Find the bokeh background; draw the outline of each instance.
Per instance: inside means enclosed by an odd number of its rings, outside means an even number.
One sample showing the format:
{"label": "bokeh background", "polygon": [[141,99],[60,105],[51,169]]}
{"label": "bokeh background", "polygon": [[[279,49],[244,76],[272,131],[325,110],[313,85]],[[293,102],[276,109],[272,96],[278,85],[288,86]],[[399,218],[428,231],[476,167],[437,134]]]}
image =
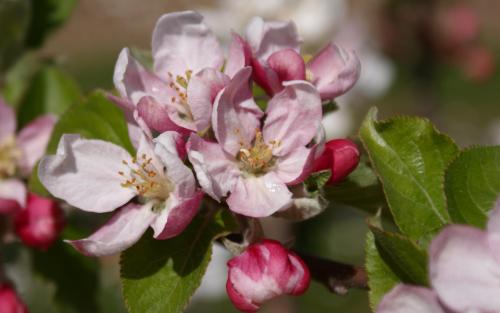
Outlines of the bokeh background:
{"label": "bokeh background", "polygon": [[[40,50],[30,52],[38,57],[50,58],[75,79],[83,90],[112,89],[112,73],[118,52],[125,46],[148,50],[152,31],[157,18],[165,12],[189,9],[196,10],[204,15],[208,24],[227,48],[230,30],[242,32],[250,18],[256,15],[269,19],[294,20],[304,41],[304,54],[313,53],[332,40],[346,48],[355,49],[362,62],[361,80],[352,91],[338,99],[339,110],[325,117],[324,124],[329,137],[355,137],[359,125],[369,108],[377,105],[382,118],[405,114],[427,116],[441,131],[450,135],[463,147],[478,144],[500,144],[500,75],[498,70],[500,46],[499,1],[489,0],[464,1],[442,0],[223,0],[206,1],[186,0],[80,0],[66,24],[51,35]],[[363,264],[367,214],[352,207],[340,206],[334,202],[325,213],[304,223],[294,225],[275,219],[266,220],[265,226],[271,237],[287,242],[295,241],[295,249],[339,261]],[[352,291],[345,297],[336,296],[314,282],[303,298],[282,297],[266,305],[261,312],[293,313],[298,312],[327,312],[360,313],[370,312],[366,291]],[[32,312],[73,312],[70,308],[56,309],[51,303],[56,296],[55,287],[38,274],[27,252],[7,250],[8,272]],[[216,248],[211,266],[202,286],[186,312],[235,312],[225,295],[225,263],[228,257],[224,250]],[[126,312],[121,298],[116,257],[88,261],[90,267],[98,265],[99,278],[97,297],[95,311],[109,313]],[[78,221],[84,228],[94,224],[84,216]],[[78,293],[79,280],[67,285]]]}

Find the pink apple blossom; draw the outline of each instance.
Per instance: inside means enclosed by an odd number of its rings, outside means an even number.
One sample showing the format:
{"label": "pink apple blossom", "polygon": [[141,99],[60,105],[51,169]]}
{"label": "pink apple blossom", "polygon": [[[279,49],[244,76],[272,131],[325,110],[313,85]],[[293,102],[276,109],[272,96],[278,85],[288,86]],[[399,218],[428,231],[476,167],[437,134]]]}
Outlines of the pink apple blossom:
{"label": "pink apple blossom", "polygon": [[[176,138],[179,134],[172,132],[165,132],[156,138],[153,143],[143,135],[135,158],[121,147],[101,140],[86,140],[77,135],[65,135],[61,138],[56,155],[45,156],[41,161],[39,167],[39,176],[42,183],[54,196],[64,200],[73,206],[85,211],[101,213],[119,210],[108,222],[88,238],[69,242],[78,250],[84,254],[94,256],[113,254],[129,247],[137,241],[150,225],[153,229],[155,239],[165,239],[178,235],[189,223],[197,212],[203,193],[196,189],[195,178],[189,168],[185,166],[179,157],[176,147]],[[137,202],[130,202],[133,198],[137,198]]]}
{"label": "pink apple blossom", "polygon": [[160,17],[153,32],[152,41],[152,52],[154,63],[154,70],[150,71],[143,67],[132,55],[128,48],[122,50],[115,65],[114,81],[116,88],[120,94],[121,98],[110,96],[125,112],[133,139],[138,137],[138,129],[152,129],[158,132],[171,131],[186,133],[193,131],[203,132],[209,128],[213,101],[218,92],[229,82],[229,77],[221,72],[224,60],[221,49],[214,35],[204,23],[201,15],[192,11],[185,11],[166,14]]}
{"label": "pink apple blossom", "polygon": [[450,311],[445,309],[440,303],[436,293],[432,290],[427,288],[407,285],[400,284],[387,294],[380,303],[377,309],[376,313],[453,313]]}
{"label": "pink apple blossom", "polygon": [[356,145],[352,141],[344,139],[337,139],[335,140],[331,140],[325,143],[325,148],[320,157],[315,160],[313,172],[331,169],[331,176],[327,184],[334,184],[340,182],[354,170],[359,165],[360,153]]}
{"label": "pink apple blossom", "polygon": [[36,163],[43,155],[56,121],[55,116],[47,115],[38,118],[34,120],[16,134],[16,117],[13,109],[0,97],[0,213],[11,213],[17,211],[26,205],[26,187],[20,178],[29,176]]}
{"label": "pink apple blossom", "polygon": [[28,313],[28,310],[26,306],[23,302],[19,297],[13,287],[8,283],[0,283],[0,312],[5,313]]}
{"label": "pink apple blossom", "polygon": [[279,242],[272,240],[265,240],[250,246],[240,255],[228,261],[228,277],[226,287],[229,297],[237,309],[244,312],[254,312],[258,311],[261,305],[265,302],[281,295],[301,295],[307,290],[310,282],[310,274],[308,269],[304,262],[294,253],[283,247]]}
{"label": "pink apple blossom", "polygon": [[253,100],[250,82],[251,68],[247,67],[237,73],[226,88],[221,91],[215,101],[212,122],[213,131],[218,143],[207,141],[193,133],[188,143],[188,155],[197,175],[198,181],[206,193],[218,200],[230,193],[226,201],[232,211],[251,217],[264,217],[289,207],[292,202],[292,194],[286,186],[301,183],[310,172],[311,162],[316,156],[317,148],[308,146],[321,128],[321,119],[322,111],[320,98],[313,86],[305,81],[288,82],[285,88],[270,100],[261,125],[264,114]]}
{"label": "pink apple blossom", "polygon": [[245,39],[234,33],[226,68],[226,73],[232,75],[244,66],[252,66],[254,80],[259,85],[271,96],[281,91],[284,87],[283,82],[297,80],[308,80],[317,88],[322,100],[331,100],[343,94],[353,87],[360,75],[360,61],[354,52],[345,50],[333,43],[329,44],[310,60],[306,64],[300,53],[300,40],[294,22],[266,21],[259,17],[254,17],[247,27]]}
{"label": "pink apple blossom", "polygon": [[27,200],[26,207],[18,212],[15,218],[15,232],[20,237],[24,244],[33,247],[43,250],[47,250],[54,242],[58,237],[64,226],[64,215],[57,202],[51,199],[41,197],[34,194],[29,194]]}

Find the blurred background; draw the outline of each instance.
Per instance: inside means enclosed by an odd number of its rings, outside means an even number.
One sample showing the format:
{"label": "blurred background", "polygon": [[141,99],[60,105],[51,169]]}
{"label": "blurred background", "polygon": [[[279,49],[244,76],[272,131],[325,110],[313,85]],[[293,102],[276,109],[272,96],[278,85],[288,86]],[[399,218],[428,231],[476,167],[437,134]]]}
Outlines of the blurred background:
{"label": "blurred background", "polygon": [[[231,29],[242,33],[249,19],[256,15],[269,19],[294,20],[304,41],[303,54],[314,53],[331,40],[346,48],[356,50],[362,64],[361,79],[353,90],[338,100],[339,110],[325,117],[324,124],[329,137],[355,137],[361,121],[370,107],[378,106],[381,118],[397,115],[416,115],[428,117],[441,131],[450,135],[463,147],[478,144],[500,144],[500,75],[498,70],[500,53],[500,21],[497,16],[500,11],[500,2],[491,0],[462,1],[456,0],[235,0],[200,1],[191,0],[79,0],[66,23],[51,34],[40,49],[25,55],[23,59],[35,58],[51,59],[86,92],[96,88],[111,89],[114,64],[120,50],[125,46],[148,50],[152,31],[157,18],[165,12],[189,9],[196,10],[204,15],[207,23],[227,48]],[[298,225],[287,224],[276,220],[265,221],[271,237],[286,241],[295,240],[295,248],[301,251],[348,263],[363,264],[366,214],[355,208],[333,204],[324,214]],[[8,273],[32,312],[80,312],[67,308],[55,309],[51,302],[57,295],[55,287],[36,271],[42,256],[34,263],[25,251],[9,250],[7,246]],[[298,298],[283,297],[266,305],[261,312],[327,312],[360,313],[370,312],[366,291],[352,291],[345,297],[336,296],[314,282],[306,295]],[[187,312],[235,312],[225,294],[226,262],[228,254],[216,247],[209,273]],[[121,298],[116,257],[97,260],[85,260],[90,268],[99,267],[97,281],[89,283],[96,288],[93,312],[126,312]],[[1,75],[5,93],[14,103],[20,92],[9,83],[30,71],[20,70],[15,74]],[[0,38],[5,30],[6,21],[20,16],[2,14],[0,18]],[[7,7],[12,0],[0,0],[0,9]]]}

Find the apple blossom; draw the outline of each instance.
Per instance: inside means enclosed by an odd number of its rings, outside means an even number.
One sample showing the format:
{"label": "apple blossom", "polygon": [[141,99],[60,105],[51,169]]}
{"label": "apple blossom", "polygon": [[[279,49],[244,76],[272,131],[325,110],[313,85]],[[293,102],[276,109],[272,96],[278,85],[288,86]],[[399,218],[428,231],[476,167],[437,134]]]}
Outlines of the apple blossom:
{"label": "apple blossom", "polygon": [[378,307],[376,312],[381,313],[453,313],[443,308],[437,296],[433,290],[427,288],[407,285],[399,284],[383,298]]}
{"label": "apple blossom", "polygon": [[241,255],[235,257],[228,261],[228,276],[226,288],[229,297],[237,309],[246,312],[256,312],[264,302],[284,294],[293,295],[301,295],[308,289],[310,281],[310,275],[309,270],[303,261],[294,253],[283,247],[279,242],[267,239],[249,246]]}
{"label": "apple blossom", "polygon": [[154,63],[154,71],[146,70],[132,55],[128,48],[122,50],[116,63],[114,75],[114,83],[122,98],[110,96],[125,112],[129,123],[129,128],[137,135],[137,128],[149,128],[159,132],[172,130],[183,133],[194,131],[204,132],[210,127],[210,118],[213,100],[217,94],[229,81],[229,77],[220,71],[224,62],[224,58],[216,38],[204,23],[201,15],[192,11],[182,11],[163,15],[158,21],[153,32],[152,41],[152,52]]}
{"label": "apple blossom", "polygon": [[11,213],[16,211],[25,206],[26,200],[26,188],[23,182],[18,178],[28,176],[38,160],[41,158],[44,153],[56,120],[53,116],[49,115],[42,116],[34,120],[16,134],[16,117],[13,109],[0,97],[0,213]]}
{"label": "apple blossom", "polygon": [[351,173],[359,164],[360,153],[356,145],[352,141],[344,139],[337,139],[335,140],[331,140],[325,143],[325,148],[321,156],[315,160],[313,171],[314,172],[328,169],[331,170],[331,176],[328,182],[330,184],[334,184],[339,182]]}
{"label": "apple blossom", "polygon": [[64,215],[57,202],[56,202],[51,199],[41,197],[34,194],[29,194],[26,203],[26,207],[19,211],[15,218],[15,232],[20,237],[24,244],[43,250],[47,250],[58,237],[64,226]]}
{"label": "apple blossom", "polygon": [[237,73],[226,88],[221,91],[215,100],[212,125],[218,143],[207,141],[192,133],[188,145],[188,155],[197,175],[198,181],[206,193],[218,200],[230,193],[226,201],[232,211],[251,217],[264,217],[289,207],[292,202],[292,194],[286,186],[301,183],[310,172],[311,162],[316,156],[316,147],[308,147],[321,126],[321,101],[314,87],[305,81],[296,81],[287,83],[285,89],[273,97],[269,102],[262,126],[260,121],[264,114],[254,102],[250,87],[251,68],[247,67]]}
{"label": "apple blossom", "polygon": [[360,61],[354,52],[345,50],[333,43],[329,44],[310,60],[306,64],[300,53],[300,40],[294,22],[266,21],[259,17],[254,17],[247,27],[245,39],[234,33],[225,73],[233,74],[243,66],[252,66],[254,80],[259,85],[271,96],[279,92],[284,88],[283,82],[295,80],[307,80],[316,86],[323,101],[331,100],[343,94],[353,87],[360,75]]}
{"label": "apple blossom", "polygon": [[[39,177],[44,186],[55,196],[84,211],[102,213],[119,209],[117,213],[103,226],[87,239],[67,241],[84,254],[94,256],[108,255],[124,250],[137,241],[150,225],[153,229],[155,239],[166,239],[177,235],[187,226],[197,212],[203,193],[196,189],[194,176],[179,157],[176,147],[176,138],[179,134],[172,132],[165,132],[155,139],[154,144],[143,135],[135,158],[124,149],[114,144],[99,140],[89,140],[81,138],[77,135],[62,135],[56,155],[45,156],[39,164]],[[136,197],[139,203],[129,201]]]}
{"label": "apple blossom", "polygon": [[5,313],[28,313],[28,310],[26,306],[19,297],[16,293],[12,286],[8,283],[0,283],[0,312]]}

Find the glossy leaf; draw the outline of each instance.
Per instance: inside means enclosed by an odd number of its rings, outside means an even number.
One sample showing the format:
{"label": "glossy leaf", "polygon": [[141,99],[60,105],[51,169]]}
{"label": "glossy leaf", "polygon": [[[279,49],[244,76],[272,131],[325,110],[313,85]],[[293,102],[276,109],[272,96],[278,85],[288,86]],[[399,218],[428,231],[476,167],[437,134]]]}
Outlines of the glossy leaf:
{"label": "glossy leaf", "polygon": [[446,199],[444,191],[444,176],[445,170],[458,153],[458,147],[449,137],[438,132],[428,120],[415,117],[400,117],[381,122],[376,121],[376,109],[372,109],[363,123],[360,131],[360,135],[372,162],[374,168],[382,183],[389,207],[396,223],[404,234],[414,240],[418,240],[434,232],[449,222],[450,218],[446,208]]}
{"label": "glossy leaf", "polygon": [[447,172],[445,188],[448,199],[448,209],[454,222],[470,224],[479,227],[485,227],[488,217],[488,213],[493,207],[500,193],[500,146],[493,147],[476,147],[462,152],[458,157],[450,166]]}
{"label": "glossy leaf", "polygon": [[210,260],[212,251],[212,241],[216,238],[230,233],[235,227],[232,217],[227,211],[220,211],[216,216],[197,217],[180,236],[167,240],[154,240],[151,232],[147,232],[137,244],[123,253],[121,257],[121,273],[123,294],[130,313],[175,313],[182,312],[187,305],[191,297],[200,284]]}

